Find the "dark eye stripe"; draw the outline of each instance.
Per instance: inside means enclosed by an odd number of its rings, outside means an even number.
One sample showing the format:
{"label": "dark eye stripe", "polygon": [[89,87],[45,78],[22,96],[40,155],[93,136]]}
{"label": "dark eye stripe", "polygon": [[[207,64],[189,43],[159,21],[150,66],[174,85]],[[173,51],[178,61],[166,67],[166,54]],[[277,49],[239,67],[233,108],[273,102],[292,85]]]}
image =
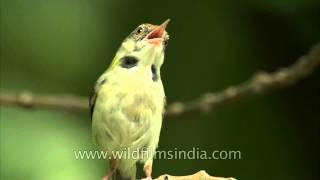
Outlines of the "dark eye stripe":
{"label": "dark eye stripe", "polygon": [[158,79],[157,70],[155,65],[152,65],[151,68],[152,75],[152,79],[153,81],[157,81]]}
{"label": "dark eye stripe", "polygon": [[137,65],[138,63],[138,59],[136,57],[130,56],[125,56],[121,58],[120,61],[120,66],[124,68],[127,68],[128,69],[133,67]]}

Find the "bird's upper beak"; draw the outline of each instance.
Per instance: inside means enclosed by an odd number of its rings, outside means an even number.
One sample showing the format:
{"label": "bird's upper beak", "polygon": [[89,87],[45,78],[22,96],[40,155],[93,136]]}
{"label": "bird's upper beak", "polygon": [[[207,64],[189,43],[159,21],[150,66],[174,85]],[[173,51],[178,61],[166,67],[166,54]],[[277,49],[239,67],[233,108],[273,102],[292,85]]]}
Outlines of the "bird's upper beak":
{"label": "bird's upper beak", "polygon": [[159,26],[155,26],[153,30],[146,36],[146,40],[147,39],[149,43],[153,44],[157,44],[162,42],[163,41],[166,34],[166,30],[165,32],[166,27],[168,24],[170,20],[171,19],[168,19],[160,25]]}

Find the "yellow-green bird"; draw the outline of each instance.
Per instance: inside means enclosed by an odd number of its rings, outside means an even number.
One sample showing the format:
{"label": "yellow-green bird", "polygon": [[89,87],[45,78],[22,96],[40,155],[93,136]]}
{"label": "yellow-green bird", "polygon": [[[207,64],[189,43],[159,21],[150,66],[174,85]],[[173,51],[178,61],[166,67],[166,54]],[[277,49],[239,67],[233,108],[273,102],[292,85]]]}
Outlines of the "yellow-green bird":
{"label": "yellow-green bird", "polygon": [[[160,73],[160,69],[164,61],[164,57],[165,49],[169,40],[169,36],[165,29],[169,21],[169,19],[160,25],[142,24],[135,29],[122,43],[109,67],[98,79],[90,98],[90,104],[92,123],[92,128],[93,138],[95,142],[102,150],[107,152],[110,170],[103,178],[104,180],[111,179],[122,180],[126,179],[131,180],[136,179],[136,162],[144,163],[144,171],[147,179],[151,179],[153,156],[158,145],[165,103],[165,95]],[[115,152],[123,152],[118,154]]]}

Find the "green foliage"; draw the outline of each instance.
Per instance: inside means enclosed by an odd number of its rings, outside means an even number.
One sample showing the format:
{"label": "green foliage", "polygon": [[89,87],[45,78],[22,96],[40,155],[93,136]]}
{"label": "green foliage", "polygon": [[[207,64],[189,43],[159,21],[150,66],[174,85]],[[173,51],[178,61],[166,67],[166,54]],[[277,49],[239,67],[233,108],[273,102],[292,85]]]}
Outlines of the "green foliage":
{"label": "green foliage", "polygon": [[[96,79],[105,69],[111,61],[120,43],[136,25],[144,22],[159,23],[166,19],[172,18],[168,28],[170,39],[162,75],[169,103],[175,100],[186,101],[197,97],[205,92],[219,90],[229,85],[243,81],[256,71],[263,69],[270,70],[292,63],[294,59],[305,52],[320,37],[319,14],[319,1],[314,0],[298,1],[249,1],[245,3],[237,1],[173,1],[165,0],[157,3],[145,0],[137,1],[119,1],[85,0],[71,1],[59,0],[55,1],[43,0],[1,0],[1,61],[0,84],[1,90],[29,90],[35,93],[62,93],[78,95],[88,95]],[[312,177],[315,172],[308,166],[310,159],[304,158],[301,147],[296,144],[294,136],[297,130],[294,124],[286,124],[300,114],[289,110],[283,97],[290,90],[277,94],[251,99],[220,109],[209,115],[169,121],[165,121],[160,140],[160,150],[179,148],[188,150],[195,146],[208,151],[217,150],[241,150],[243,159],[239,160],[155,160],[154,176],[167,173],[181,175],[190,174],[202,169],[215,176],[233,176],[239,179],[296,179]],[[91,123],[88,113],[75,115],[61,112],[35,111],[1,107],[0,123],[1,137],[1,179],[100,179],[107,168],[105,162],[97,160],[78,160],[74,158],[73,150],[93,147],[91,140]]]}

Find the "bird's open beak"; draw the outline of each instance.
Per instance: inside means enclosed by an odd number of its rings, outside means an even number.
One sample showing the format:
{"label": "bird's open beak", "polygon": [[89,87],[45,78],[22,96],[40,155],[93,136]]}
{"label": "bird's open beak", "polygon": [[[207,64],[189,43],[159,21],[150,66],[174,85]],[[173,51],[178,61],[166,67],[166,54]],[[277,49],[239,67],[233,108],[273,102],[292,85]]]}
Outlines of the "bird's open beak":
{"label": "bird's open beak", "polygon": [[149,42],[153,44],[156,43],[156,44],[162,42],[163,40],[164,39],[166,26],[167,26],[170,20],[171,19],[168,19],[160,25],[159,26],[155,26],[155,27],[146,37],[146,38]]}

